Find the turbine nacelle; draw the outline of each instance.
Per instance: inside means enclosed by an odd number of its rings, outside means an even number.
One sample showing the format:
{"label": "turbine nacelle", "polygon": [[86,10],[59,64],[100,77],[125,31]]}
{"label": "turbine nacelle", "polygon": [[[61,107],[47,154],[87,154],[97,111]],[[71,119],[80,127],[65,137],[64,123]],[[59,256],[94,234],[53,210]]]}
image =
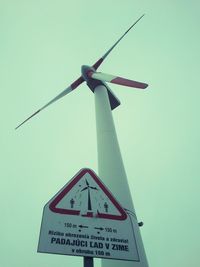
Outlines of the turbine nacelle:
{"label": "turbine nacelle", "polygon": [[99,85],[104,85],[106,84],[101,81],[97,80],[96,80],[92,78],[91,79],[91,74],[95,72],[95,71],[94,67],[93,67],[86,65],[82,65],[81,70],[82,76],[83,78],[86,82],[89,88],[94,92],[95,87]]}
{"label": "turbine nacelle", "polygon": [[83,78],[86,82],[88,86],[92,91],[93,93],[95,89],[98,85],[104,85],[104,86],[106,85],[104,81],[102,80],[93,79],[92,76],[93,73],[95,73],[95,71],[94,67],[93,67],[86,65],[82,65],[81,70],[82,76]]}
{"label": "turbine nacelle", "polygon": [[107,89],[110,105],[112,110],[119,106],[120,105],[120,101],[110,88],[107,85],[104,80],[99,80],[91,78],[92,76],[95,72],[95,68],[87,65],[82,65],[81,70],[83,79],[85,80],[88,86],[93,93],[94,93],[95,88],[100,85],[102,85],[106,87]]}

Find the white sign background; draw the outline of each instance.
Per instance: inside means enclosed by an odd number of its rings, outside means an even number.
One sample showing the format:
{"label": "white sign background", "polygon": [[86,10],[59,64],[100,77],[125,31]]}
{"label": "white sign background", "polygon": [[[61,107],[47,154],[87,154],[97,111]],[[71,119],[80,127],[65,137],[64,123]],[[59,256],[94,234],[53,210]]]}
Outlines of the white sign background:
{"label": "white sign background", "polygon": [[134,227],[138,227],[137,221],[131,212],[126,212],[117,201],[111,193],[92,170],[88,169],[82,169],[46,204],[44,208],[38,247],[38,252],[68,255],[93,257],[113,259],[117,259],[135,261],[139,261],[139,258],[134,230]]}

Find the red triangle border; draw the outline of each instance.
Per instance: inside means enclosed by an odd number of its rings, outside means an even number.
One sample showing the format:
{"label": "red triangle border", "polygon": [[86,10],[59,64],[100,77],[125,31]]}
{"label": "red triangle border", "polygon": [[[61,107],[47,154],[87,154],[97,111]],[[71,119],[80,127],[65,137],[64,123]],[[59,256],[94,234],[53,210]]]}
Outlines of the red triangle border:
{"label": "red triangle border", "polygon": [[[49,205],[49,208],[52,212],[67,215],[80,215],[80,211],[78,210],[73,210],[58,208],[56,207],[58,204],[64,197],[79,181],[86,173],[89,173],[90,175],[102,190],[107,196],[120,213],[122,215],[115,215],[103,213],[98,213],[96,217],[97,218],[107,219],[114,220],[125,220],[127,219],[127,215],[123,208],[121,206],[111,193],[105,186],[92,169],[84,168],[79,171],[72,179],[67,185],[53,200]],[[87,217],[93,217],[92,214]]]}

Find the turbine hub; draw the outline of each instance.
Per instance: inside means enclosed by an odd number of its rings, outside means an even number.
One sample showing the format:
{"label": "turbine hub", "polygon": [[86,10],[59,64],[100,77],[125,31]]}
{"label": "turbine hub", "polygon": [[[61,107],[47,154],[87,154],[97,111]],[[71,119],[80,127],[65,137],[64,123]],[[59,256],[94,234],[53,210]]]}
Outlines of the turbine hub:
{"label": "turbine hub", "polygon": [[91,70],[93,72],[96,70],[94,68],[86,65],[82,65],[81,68],[82,77],[83,77],[86,82],[90,79],[91,79],[88,75],[88,74]]}
{"label": "turbine hub", "polygon": [[95,89],[95,88],[100,85],[104,85],[105,87],[105,83],[103,83],[103,82],[99,80],[93,79],[90,77],[88,75],[89,72],[95,72],[95,69],[93,67],[85,65],[82,65],[81,69],[82,75],[82,76],[86,82],[88,86],[92,91],[93,93]]}

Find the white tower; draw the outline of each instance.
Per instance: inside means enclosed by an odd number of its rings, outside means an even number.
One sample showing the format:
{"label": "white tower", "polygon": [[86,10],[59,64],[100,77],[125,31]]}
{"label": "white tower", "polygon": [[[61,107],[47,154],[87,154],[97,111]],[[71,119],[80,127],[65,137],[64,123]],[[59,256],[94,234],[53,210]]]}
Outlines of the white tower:
{"label": "white tower", "polygon": [[[96,120],[97,130],[98,163],[98,171],[99,176],[112,191],[124,208],[131,211],[135,214],[135,213],[127,178],[122,159],[118,142],[110,105],[109,100],[107,89],[104,85],[100,85],[95,88],[94,94],[95,93]],[[133,262],[114,260],[102,260],[102,267],[148,267],[148,265],[142,241],[136,215],[135,215],[134,226],[135,233],[138,250],[140,261],[138,262]]]}

